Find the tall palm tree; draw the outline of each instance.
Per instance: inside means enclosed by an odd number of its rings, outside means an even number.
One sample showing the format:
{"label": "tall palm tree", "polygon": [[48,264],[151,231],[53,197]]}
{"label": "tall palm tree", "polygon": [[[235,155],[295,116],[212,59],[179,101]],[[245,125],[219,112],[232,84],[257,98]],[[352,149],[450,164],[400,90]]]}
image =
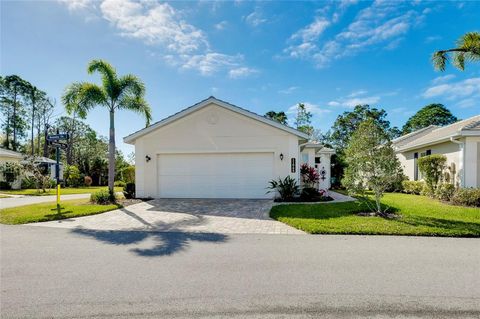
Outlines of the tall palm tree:
{"label": "tall palm tree", "polygon": [[109,134],[108,185],[111,196],[113,196],[114,190],[115,164],[115,131],[114,118],[116,110],[130,110],[145,116],[147,127],[151,119],[151,110],[144,98],[145,94],[145,87],[142,81],[136,76],[129,74],[121,77],[117,76],[116,70],[107,62],[103,60],[92,60],[89,64],[87,70],[89,74],[97,72],[102,76],[102,86],[86,82],[79,82],[73,83],[65,89],[62,99],[68,113],[70,114],[74,112],[80,117],[85,118],[89,110],[97,106],[102,106],[108,109],[110,125]]}
{"label": "tall palm tree", "polygon": [[450,58],[450,54],[452,54],[453,58],[452,62],[454,66],[461,70],[464,70],[465,62],[471,62],[480,61],[480,32],[469,32],[460,37],[457,41],[457,47],[450,49],[437,51],[433,54],[432,59],[433,64],[436,70],[445,71],[446,64]]}

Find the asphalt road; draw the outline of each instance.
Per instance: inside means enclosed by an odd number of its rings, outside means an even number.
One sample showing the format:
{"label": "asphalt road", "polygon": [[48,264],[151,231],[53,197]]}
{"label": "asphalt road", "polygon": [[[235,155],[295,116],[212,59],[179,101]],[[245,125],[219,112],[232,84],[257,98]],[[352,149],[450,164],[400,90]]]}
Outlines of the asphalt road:
{"label": "asphalt road", "polygon": [[124,232],[55,229],[44,227],[14,226],[1,226],[1,318],[29,317],[44,318],[224,318],[480,318],[480,239],[459,239],[373,236],[243,235],[172,233]]}

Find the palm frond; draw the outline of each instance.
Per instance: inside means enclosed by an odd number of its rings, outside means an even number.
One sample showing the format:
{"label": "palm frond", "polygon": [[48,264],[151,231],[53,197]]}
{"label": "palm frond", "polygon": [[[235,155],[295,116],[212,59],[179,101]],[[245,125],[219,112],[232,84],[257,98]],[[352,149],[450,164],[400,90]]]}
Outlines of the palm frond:
{"label": "palm frond", "polygon": [[444,71],[446,66],[446,62],[448,61],[448,56],[446,52],[444,51],[438,51],[434,53],[432,57],[432,62],[436,70]]}
{"label": "palm frond", "polygon": [[116,99],[120,93],[118,89],[118,81],[117,74],[115,68],[111,64],[104,60],[92,60],[88,66],[88,73],[91,74],[97,72],[101,74],[102,78],[103,86],[110,99]]}
{"label": "palm frond", "polygon": [[62,101],[66,109],[68,114],[76,113],[80,118],[85,118],[89,110],[98,105],[107,105],[107,98],[104,90],[100,87],[94,84],[86,82],[78,82],[72,84],[66,88],[64,93],[62,97]]}
{"label": "palm frond", "polygon": [[138,97],[142,97],[145,93],[145,86],[143,82],[136,76],[131,74],[128,74],[118,79],[118,88],[120,92],[119,96],[120,95],[131,94]]}
{"label": "palm frond", "polygon": [[152,118],[151,111],[150,107],[144,98],[139,96],[125,95],[118,103],[118,108],[132,111],[137,113],[145,117],[146,122],[146,126],[149,126]]}
{"label": "palm frond", "polygon": [[454,52],[453,60],[452,62],[454,66],[463,71],[464,70],[465,60],[465,53],[463,52],[456,52],[455,54]]}

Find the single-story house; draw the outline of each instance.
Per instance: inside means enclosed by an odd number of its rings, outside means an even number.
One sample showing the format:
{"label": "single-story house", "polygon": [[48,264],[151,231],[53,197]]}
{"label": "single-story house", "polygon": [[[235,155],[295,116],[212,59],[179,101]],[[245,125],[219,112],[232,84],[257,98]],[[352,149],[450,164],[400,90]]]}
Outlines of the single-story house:
{"label": "single-story house", "polygon": [[421,173],[418,168],[417,160],[421,157],[433,154],[442,154],[446,156],[447,160],[447,169],[444,173],[450,182],[460,187],[480,187],[480,114],[467,119],[442,127],[432,125],[400,137],[392,141],[398,158],[404,170],[404,174],[411,180],[422,180]]}
{"label": "single-story house", "polygon": [[136,190],[137,197],[170,198],[273,198],[273,194],[266,192],[269,180],[291,176],[299,181],[299,168],[302,163],[307,163],[318,168],[321,177],[318,188],[330,188],[330,157],[333,151],[315,143],[308,143],[308,135],[295,129],[213,97],[210,97],[202,101],[124,138],[124,142],[135,146]]}
{"label": "single-story house", "polygon": [[[0,165],[7,162],[16,162],[22,164],[26,163],[28,156],[21,153],[10,150],[0,148]],[[45,157],[35,157],[34,163],[42,169],[45,173],[49,175],[52,180],[55,180],[55,169],[56,161]],[[17,189],[21,188],[21,184],[22,176],[19,176],[17,180],[13,182],[11,186],[13,189]],[[63,165],[64,164],[60,163],[60,179],[63,179]],[[3,174],[0,174],[0,181],[4,180]]]}

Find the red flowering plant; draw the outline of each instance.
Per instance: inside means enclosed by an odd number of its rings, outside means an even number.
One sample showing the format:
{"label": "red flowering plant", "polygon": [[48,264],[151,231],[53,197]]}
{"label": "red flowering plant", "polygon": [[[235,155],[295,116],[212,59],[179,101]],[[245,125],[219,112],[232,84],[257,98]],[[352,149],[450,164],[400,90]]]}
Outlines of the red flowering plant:
{"label": "red flowering plant", "polygon": [[306,187],[313,188],[315,185],[319,180],[319,174],[317,170],[313,167],[309,166],[309,165],[305,163],[301,165],[300,170],[301,179],[305,186]]}

